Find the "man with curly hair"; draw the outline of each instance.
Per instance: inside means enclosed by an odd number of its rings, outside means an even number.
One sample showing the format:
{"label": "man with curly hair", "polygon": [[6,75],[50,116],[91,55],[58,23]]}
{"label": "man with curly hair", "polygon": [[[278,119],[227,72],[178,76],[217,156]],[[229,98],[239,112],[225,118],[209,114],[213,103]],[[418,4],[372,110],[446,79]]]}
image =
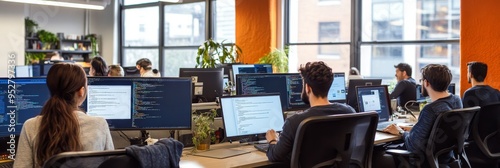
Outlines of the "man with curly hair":
{"label": "man with curly hair", "polygon": [[348,105],[337,103],[330,103],[327,98],[328,92],[333,81],[333,73],[331,68],[321,61],[319,62],[309,62],[303,66],[302,64],[299,70],[302,78],[303,86],[301,97],[304,102],[310,105],[310,108],[301,113],[292,116],[285,121],[282,132],[279,139],[274,130],[269,130],[266,135],[266,139],[270,145],[267,152],[268,161],[289,163],[291,159],[291,155],[293,148],[294,140],[299,124],[305,119],[314,116],[324,116],[338,114],[344,114],[355,113],[354,109]]}

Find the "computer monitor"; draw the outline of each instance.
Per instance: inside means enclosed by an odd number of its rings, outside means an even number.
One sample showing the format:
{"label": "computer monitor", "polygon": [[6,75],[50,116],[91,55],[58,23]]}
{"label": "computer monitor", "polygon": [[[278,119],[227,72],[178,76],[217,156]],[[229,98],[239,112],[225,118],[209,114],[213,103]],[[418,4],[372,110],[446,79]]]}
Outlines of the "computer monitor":
{"label": "computer monitor", "polygon": [[423,96],[421,91],[422,87],[420,84],[417,84],[416,87],[416,101],[419,102],[426,100],[426,97]]}
{"label": "computer monitor", "polygon": [[330,102],[334,102],[345,103],[346,101],[346,96],[345,77],[345,73],[343,72],[337,72],[339,73],[334,73],[334,79],[331,86],[327,97]]}
{"label": "computer monitor", "polygon": [[135,67],[137,66],[130,66],[128,67],[122,67],[125,73],[124,74],[125,77],[140,77],[141,75],[140,76],[140,71]]}
{"label": "computer monitor", "polygon": [[16,78],[23,77],[33,77],[32,66],[30,65],[22,65],[20,66],[16,66],[15,69],[15,76]]}
{"label": "computer monitor", "polygon": [[302,79],[299,73],[277,73],[275,74],[238,74],[236,77],[236,89],[237,95],[249,95],[253,94],[274,93],[278,93],[280,94],[282,109],[287,110],[299,110],[308,108],[310,106],[303,102],[301,98],[302,88]]}
{"label": "computer monitor", "polygon": [[181,77],[187,77],[191,78],[194,85],[192,93],[193,103],[206,102],[215,102],[217,98],[222,97],[224,83],[223,82],[223,68],[180,68],[179,75]]}
{"label": "computer monitor", "polygon": [[280,105],[280,94],[264,94],[262,95],[249,95],[229,96],[221,98],[221,104],[224,126],[227,139],[231,140],[253,135],[265,134],[269,129],[273,129],[276,131],[281,131],[284,124],[284,114]]}
{"label": "computer monitor", "polygon": [[359,111],[358,106],[355,89],[356,86],[376,86],[381,85],[382,80],[380,79],[352,79],[349,81],[348,92],[347,97],[348,97],[347,101],[348,105],[352,106],[356,111]]}
{"label": "computer monitor", "polygon": [[270,64],[241,64],[237,65],[232,65],[232,81],[236,81],[236,75],[239,74],[259,73],[273,73],[272,65]]}
{"label": "computer monitor", "polygon": [[[421,87],[423,87],[419,84],[417,84],[416,87],[416,101],[422,101],[426,100],[426,97],[423,96],[421,92]],[[447,91],[450,93],[455,94],[455,83],[452,83],[448,86]]]}
{"label": "computer monitor", "polygon": [[81,107],[89,116],[99,116],[105,118],[111,130],[139,130],[162,129],[173,129],[175,130],[191,128],[191,78],[137,78],[125,77],[121,78],[103,77],[89,77],[88,81],[87,98]]}
{"label": "computer monitor", "polygon": [[391,114],[391,111],[389,95],[388,90],[386,85],[383,85],[379,86],[357,86],[356,88],[356,92],[357,102],[359,107],[359,111],[362,112],[375,111],[378,113],[379,117],[379,121],[388,121]]}
{"label": "computer monitor", "polygon": [[34,64],[33,63],[32,68],[33,77],[46,77],[48,73],[48,72],[53,65],[54,64]]}
{"label": "computer monitor", "polygon": [[[9,83],[9,78],[0,78],[0,137],[14,135],[19,135],[21,131],[22,126],[27,119],[34,117],[40,114],[42,108],[45,103],[50,97],[50,93],[46,84],[46,78],[20,78],[10,79],[13,80]],[[14,81],[15,85],[16,91],[12,92],[14,97],[11,102],[9,96],[9,92],[13,89],[12,85]],[[10,111],[15,111],[14,115],[10,115]],[[13,128],[8,126],[13,122]],[[10,117],[14,117],[13,121]]]}
{"label": "computer monitor", "polygon": [[451,93],[455,95],[455,91],[456,87],[455,88],[455,83],[450,83],[450,84],[447,89],[449,93]]}

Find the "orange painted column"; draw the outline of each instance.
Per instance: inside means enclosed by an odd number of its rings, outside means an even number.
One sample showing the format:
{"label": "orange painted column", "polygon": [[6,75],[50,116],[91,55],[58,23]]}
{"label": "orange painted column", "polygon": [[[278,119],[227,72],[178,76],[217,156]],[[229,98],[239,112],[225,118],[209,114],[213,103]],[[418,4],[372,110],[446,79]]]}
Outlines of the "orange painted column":
{"label": "orange painted column", "polygon": [[254,63],[258,61],[258,59],[270,52],[272,48],[276,48],[277,38],[277,33],[276,26],[277,22],[276,15],[277,17],[276,0],[235,0],[236,16],[236,44],[243,50],[242,56],[240,56],[240,61],[244,63]]}
{"label": "orange painted column", "polygon": [[461,25],[460,29],[461,33],[460,45],[461,55],[461,75],[460,79],[461,85],[460,91],[462,96],[465,90],[471,87],[467,79],[467,62],[474,61],[480,61],[488,64],[488,73],[485,82],[495,88],[500,89],[500,10],[497,8],[500,7],[500,0],[483,0],[479,1],[467,0],[461,0]]}

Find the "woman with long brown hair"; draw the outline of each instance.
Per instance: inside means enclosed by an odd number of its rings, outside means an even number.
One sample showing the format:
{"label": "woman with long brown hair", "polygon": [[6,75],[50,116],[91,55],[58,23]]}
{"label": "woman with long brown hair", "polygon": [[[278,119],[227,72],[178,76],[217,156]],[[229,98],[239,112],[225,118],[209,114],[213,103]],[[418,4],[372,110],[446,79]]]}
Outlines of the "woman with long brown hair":
{"label": "woman with long brown hair", "polygon": [[88,116],[77,108],[82,104],[86,98],[87,86],[87,79],[83,68],[78,65],[62,63],[53,65],[49,71],[46,80],[51,96],[44,105],[39,115],[26,121],[23,126],[18,145],[18,151],[14,165],[14,167],[40,167],[51,157],[59,153],[70,151],[90,151],[113,150],[114,148],[107,122],[104,118]]}
{"label": "woman with long brown hair", "polygon": [[93,58],[92,57],[90,64],[91,65],[90,67],[89,76],[107,76],[108,74],[108,69],[107,65],[105,61],[102,57],[98,56],[97,56]]}

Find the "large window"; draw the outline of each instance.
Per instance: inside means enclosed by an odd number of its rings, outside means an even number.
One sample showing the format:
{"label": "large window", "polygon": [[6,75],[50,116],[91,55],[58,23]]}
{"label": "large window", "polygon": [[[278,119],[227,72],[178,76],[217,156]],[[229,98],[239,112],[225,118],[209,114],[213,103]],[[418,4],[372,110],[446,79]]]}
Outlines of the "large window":
{"label": "large window", "polygon": [[[413,68],[413,78],[418,79],[420,74],[420,69],[430,63],[437,63],[447,65],[452,70],[453,76],[452,82],[457,84],[457,90],[459,89],[460,65],[459,39],[460,35],[460,0],[355,0],[356,4],[351,4],[351,0],[340,0],[338,5],[323,5],[329,0],[285,0],[287,9],[285,13],[288,17],[285,27],[288,33],[285,37],[285,45],[290,45],[290,70],[296,70],[299,65],[311,61],[324,61],[337,72],[348,72],[351,66],[359,67],[362,75],[369,78],[382,78],[386,84],[395,82],[395,71],[393,65],[403,62],[410,64]],[[352,27],[351,22],[359,21]]]}
{"label": "large window", "polygon": [[[179,68],[193,68],[197,62],[195,60],[198,47],[208,38],[213,38],[220,42],[224,40],[230,43],[235,42],[235,5],[234,0],[210,0],[208,3],[212,4],[212,12],[211,16],[207,10],[207,0],[183,0],[182,3],[170,3],[151,0],[142,1],[136,0],[123,0],[122,9],[123,23],[121,29],[123,35],[121,55],[121,62],[123,66],[135,66],[136,61],[141,58],[149,58],[153,63],[153,67],[160,70],[163,76],[169,76],[176,77],[179,73]],[[209,23],[205,20],[207,15],[215,22]],[[206,31],[212,28],[211,31]]]}
{"label": "large window", "polygon": [[290,47],[289,54],[289,71],[296,72],[300,64],[310,61],[324,61],[336,71],[345,72],[349,69],[350,64],[349,60],[350,46],[351,16],[350,12],[351,5],[350,0],[288,0],[289,11],[288,29],[289,33],[284,43]]}

